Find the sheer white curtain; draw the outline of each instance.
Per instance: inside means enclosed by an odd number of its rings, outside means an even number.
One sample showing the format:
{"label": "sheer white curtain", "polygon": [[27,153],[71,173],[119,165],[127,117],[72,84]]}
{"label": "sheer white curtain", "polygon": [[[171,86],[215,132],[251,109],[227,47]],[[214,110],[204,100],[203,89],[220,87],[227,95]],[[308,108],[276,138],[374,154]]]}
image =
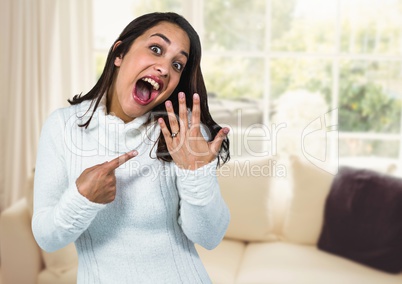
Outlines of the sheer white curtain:
{"label": "sheer white curtain", "polygon": [[42,124],[47,116],[57,108],[67,105],[67,99],[78,93],[87,92],[94,82],[92,47],[92,0],[0,0],[0,7],[0,112],[0,131],[1,135],[0,144],[0,212],[23,196],[26,179],[32,172],[35,164],[37,144]]}

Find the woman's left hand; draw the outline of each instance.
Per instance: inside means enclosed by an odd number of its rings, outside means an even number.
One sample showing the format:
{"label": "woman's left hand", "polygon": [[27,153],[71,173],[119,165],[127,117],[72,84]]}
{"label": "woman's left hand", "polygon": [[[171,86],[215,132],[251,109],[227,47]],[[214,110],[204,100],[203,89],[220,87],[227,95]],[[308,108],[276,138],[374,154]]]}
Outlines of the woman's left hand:
{"label": "woman's left hand", "polygon": [[182,169],[195,170],[209,163],[216,158],[218,154],[223,141],[229,132],[229,128],[222,128],[212,142],[207,142],[202,135],[200,127],[201,122],[200,118],[201,114],[200,103],[200,99],[198,94],[193,94],[193,104],[191,121],[191,125],[189,127],[185,94],[181,91],[178,96],[179,100],[179,122],[174,112],[172,104],[170,101],[166,101],[165,104],[168,115],[171,132],[170,132],[162,118],[158,120],[170,154],[176,165]]}

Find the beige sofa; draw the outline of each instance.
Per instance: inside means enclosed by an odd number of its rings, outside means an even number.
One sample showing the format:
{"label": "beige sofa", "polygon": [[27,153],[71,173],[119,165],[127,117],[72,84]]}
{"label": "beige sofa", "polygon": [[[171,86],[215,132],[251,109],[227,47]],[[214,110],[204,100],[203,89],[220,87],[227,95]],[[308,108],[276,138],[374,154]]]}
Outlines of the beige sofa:
{"label": "beige sofa", "polygon": [[[219,176],[223,195],[231,211],[232,219],[225,238],[217,248],[209,251],[197,246],[200,255],[214,283],[218,284],[243,283],[259,283],[263,284],[276,283],[348,283],[383,284],[402,283],[402,274],[389,274],[320,250],[316,247],[323,221],[324,204],[329,191],[333,176],[299,158],[294,157],[290,160],[275,161],[268,158],[234,159],[228,164],[221,168]],[[52,254],[42,252],[35,243],[30,228],[32,209],[32,191],[27,189],[27,196],[2,213],[0,221],[2,273],[3,284],[24,284],[33,283],[44,284],[75,283],[77,258],[73,244]]]}

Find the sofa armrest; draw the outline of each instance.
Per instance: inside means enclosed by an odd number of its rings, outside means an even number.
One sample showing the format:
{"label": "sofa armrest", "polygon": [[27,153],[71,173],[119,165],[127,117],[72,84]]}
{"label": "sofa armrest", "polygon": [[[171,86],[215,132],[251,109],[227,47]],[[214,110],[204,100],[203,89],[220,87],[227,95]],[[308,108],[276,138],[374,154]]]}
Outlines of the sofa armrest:
{"label": "sofa armrest", "polygon": [[36,284],[38,275],[41,270],[43,265],[40,250],[33,236],[31,228],[31,216],[27,207],[27,202],[25,198],[20,200],[4,211],[2,213],[0,217],[0,244],[2,279],[2,284],[16,284],[20,283],[29,284]]}

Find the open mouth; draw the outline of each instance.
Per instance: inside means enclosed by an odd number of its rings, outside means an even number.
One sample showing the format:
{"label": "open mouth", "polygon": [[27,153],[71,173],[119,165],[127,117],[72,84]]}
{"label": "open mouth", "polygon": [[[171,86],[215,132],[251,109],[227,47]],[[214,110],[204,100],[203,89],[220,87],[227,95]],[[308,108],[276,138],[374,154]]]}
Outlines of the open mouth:
{"label": "open mouth", "polygon": [[138,80],[134,88],[133,94],[134,100],[138,103],[142,105],[146,105],[153,101],[158,95],[160,92],[159,90],[163,88],[162,82],[157,82],[156,80],[149,77],[145,77],[139,80]]}

